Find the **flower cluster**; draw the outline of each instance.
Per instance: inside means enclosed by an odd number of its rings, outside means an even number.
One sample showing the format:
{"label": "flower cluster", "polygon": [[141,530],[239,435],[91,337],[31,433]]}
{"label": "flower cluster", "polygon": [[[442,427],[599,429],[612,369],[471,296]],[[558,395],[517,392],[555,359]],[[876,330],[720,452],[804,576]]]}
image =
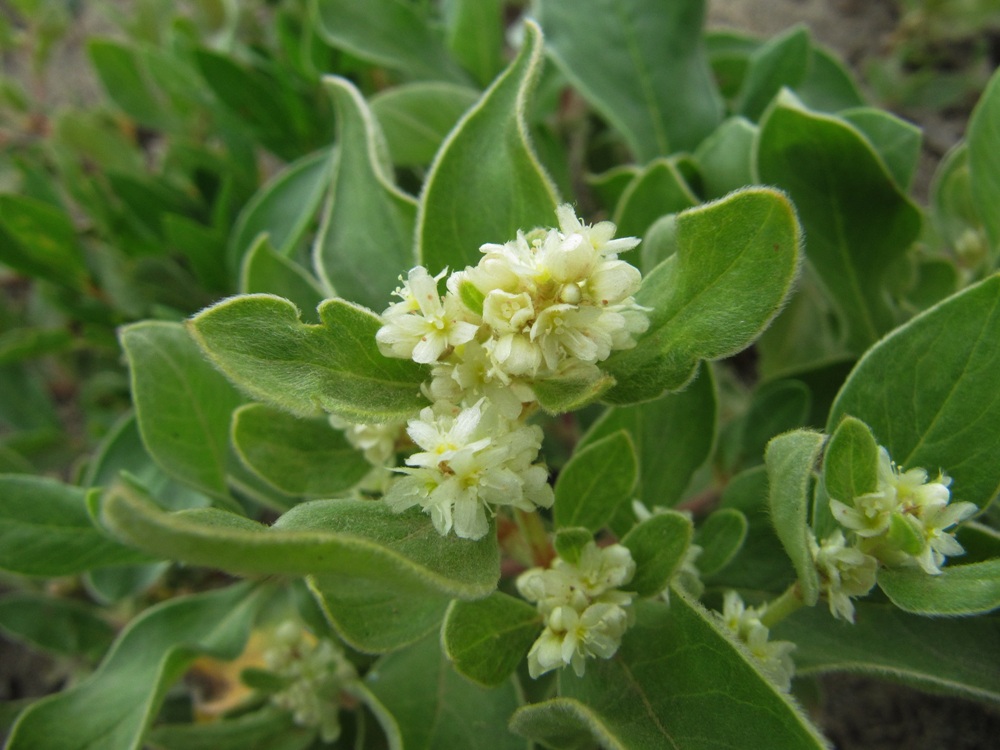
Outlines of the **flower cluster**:
{"label": "flower cluster", "polygon": [[618,543],[601,549],[592,540],[583,547],[577,562],[557,557],[549,569],[533,568],[521,574],[516,583],[518,591],[527,600],[534,603],[544,619],[544,629],[528,654],[529,674],[535,678],[551,670],[571,664],[578,677],[584,674],[586,657],[609,658],[615,654],[623,635],[634,617],[630,607],[634,594],[619,590],[634,576],[635,564],[628,549]]}
{"label": "flower cluster", "polygon": [[938,575],[947,557],[963,554],[964,550],[948,529],[975,513],[977,507],[971,502],[950,503],[950,478],[940,473],[933,481],[928,481],[928,473],[920,467],[902,471],[894,464],[885,448],[879,448],[878,490],[853,499],[853,506],[834,499],[830,501],[831,510],[839,522],[856,536],[861,550],[892,566],[917,565],[930,575]]}
{"label": "flower cluster", "polygon": [[721,619],[726,628],[739,640],[744,643],[758,662],[762,671],[782,690],[787,691],[790,687],[794,671],[794,664],[790,654],[796,648],[793,643],[786,641],[769,641],[769,630],[761,621],[767,605],[759,608],[747,607],[737,592],[728,590],[724,597]]}
{"label": "flower cluster", "polygon": [[534,401],[530,381],[559,376],[597,375],[597,365],[614,351],[635,346],[634,336],[648,328],[645,310],[632,299],[642,280],[638,270],[617,256],[639,244],[636,238],[613,239],[615,228],[609,221],[585,227],[569,205],[558,207],[559,228],[518,233],[516,239],[505,244],[484,244],[480,263],[449,275],[444,296],[439,295],[438,283],[446,273],[433,277],[424,267],[413,268],[395,295],[401,299],[382,312],[384,324],[375,337],[383,354],[434,365],[429,390],[433,400],[492,399],[507,417],[517,418],[523,402]]}
{"label": "flower cluster", "polygon": [[554,498],[546,467],[533,463],[541,446],[542,432],[540,427],[527,425],[507,419],[485,399],[463,409],[441,401],[422,410],[418,418],[409,421],[406,432],[421,450],[406,458],[407,466],[398,470],[406,475],[391,486],[384,499],[396,512],[417,505],[431,516],[435,528],[444,536],[453,529],[458,537],[473,539],[482,538],[488,531],[486,506],[508,505],[527,511],[540,507],[551,507]]}
{"label": "flower cluster", "polygon": [[340,694],[357,676],[354,668],[339,649],[329,640],[316,640],[296,623],[288,621],[282,624],[275,632],[274,645],[264,655],[267,668],[285,682],[285,686],[271,696],[271,701],[277,706],[292,713],[295,723],[301,726],[317,728],[323,742],[333,742],[339,737],[341,730],[339,719]]}
{"label": "flower cluster", "polygon": [[925,469],[918,468],[902,471],[891,459],[887,449],[879,447],[878,482],[876,491],[850,499],[850,504],[831,497],[830,509],[836,519],[848,532],[848,538],[839,529],[821,542],[811,541],[811,549],[824,593],[834,616],[853,622],[854,608],[850,598],[865,595],[874,585],[878,565],[919,567],[929,575],[938,575],[948,556],[962,555],[965,551],[948,529],[975,513],[976,505],[968,502],[950,503],[950,478],[941,473],[931,482]]}
{"label": "flower cluster", "polygon": [[[498,505],[529,511],[553,504],[546,466],[536,462],[541,445],[541,429],[523,424],[530,410],[523,407],[536,401],[533,384],[541,379],[570,376],[581,378],[600,376],[597,365],[614,351],[635,346],[634,336],[648,328],[647,312],[632,299],[641,281],[640,272],[617,256],[639,244],[636,238],[614,239],[615,226],[608,221],[587,227],[567,204],[557,208],[559,228],[519,232],[515,240],[502,245],[488,243],[481,248],[483,256],[477,266],[435,276],[421,266],[411,269],[394,294],[399,299],[385,310],[375,340],[384,356],[409,359],[430,366],[429,378],[422,388],[432,404],[406,423],[406,433],[418,449],[395,472],[402,475],[388,485],[384,499],[397,512],[417,505],[430,516],[438,532],[471,539],[482,538],[489,529],[488,517]],[[347,438],[363,448],[370,462],[389,467],[399,446],[398,433],[363,425],[350,428]],[[445,280],[445,293],[438,287]]]}

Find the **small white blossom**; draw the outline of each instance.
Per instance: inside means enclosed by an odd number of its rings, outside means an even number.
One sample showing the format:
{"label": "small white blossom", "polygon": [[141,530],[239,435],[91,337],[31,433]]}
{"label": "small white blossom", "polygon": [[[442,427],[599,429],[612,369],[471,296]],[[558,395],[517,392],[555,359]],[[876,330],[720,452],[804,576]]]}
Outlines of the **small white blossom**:
{"label": "small white blossom", "polygon": [[902,471],[893,463],[886,449],[879,447],[878,490],[853,499],[851,505],[834,498],[830,502],[831,511],[840,523],[858,537],[858,548],[891,566],[909,565],[918,566],[930,575],[939,574],[947,557],[964,554],[964,550],[948,529],[975,513],[978,507],[968,502],[950,503],[950,478],[941,473],[932,481],[928,481],[928,473],[920,467]]}
{"label": "small white blossom", "polygon": [[590,657],[609,658],[615,654],[625,632],[632,621],[631,604],[634,594],[620,590],[634,576],[635,564],[627,548],[617,544],[600,549],[592,540],[584,546],[576,563],[557,557],[549,569],[533,568],[521,574],[516,583],[518,590],[525,599],[534,603],[544,618],[545,628],[530,650],[528,657],[530,676],[537,677],[553,669],[571,665],[578,676],[584,674],[586,659]]}
{"label": "small white blossom", "polygon": [[827,598],[830,611],[833,616],[850,622],[854,622],[854,608],[851,598],[866,595],[875,585],[878,562],[875,558],[852,546],[848,546],[842,532],[838,530],[819,543],[811,535],[809,539],[811,555],[819,575],[821,590]]}
{"label": "small white blossom", "polygon": [[745,645],[758,662],[762,671],[781,689],[785,691],[789,690],[794,672],[794,664],[790,654],[795,648],[795,644],[787,641],[769,641],[769,629],[762,623],[761,618],[766,610],[766,606],[758,608],[747,607],[737,592],[730,590],[724,596],[723,609],[720,618],[728,630]]}
{"label": "small white blossom", "polygon": [[474,405],[463,409],[441,402],[422,410],[419,417],[408,422],[407,432],[421,450],[406,458],[407,467],[396,470],[406,475],[391,486],[384,499],[397,512],[418,504],[430,516],[435,527],[443,536],[453,529],[458,537],[473,539],[482,538],[488,531],[487,511],[494,506],[507,505],[528,511],[552,505],[553,495],[546,468],[534,463],[541,445],[541,428],[508,420],[482,398]]}
{"label": "small white blossom", "polygon": [[271,695],[272,703],[292,713],[295,723],[300,726],[317,728],[323,742],[333,742],[340,736],[339,707],[341,691],[357,679],[356,671],[340,650],[329,640],[317,640],[295,622],[285,622],[275,632],[273,646],[263,655],[269,671],[286,680],[286,687]]}
{"label": "small white blossom", "polygon": [[385,357],[410,358],[419,363],[432,363],[437,361],[447,349],[472,340],[478,331],[478,325],[464,319],[464,308],[454,296],[447,295],[442,299],[438,292],[437,283],[445,273],[432,278],[425,268],[419,266],[412,269],[402,287],[394,293],[402,299],[383,311],[383,325],[376,334],[376,341]]}
{"label": "small white blossom", "polygon": [[362,452],[366,460],[374,467],[390,467],[395,464],[396,446],[404,432],[405,423],[400,421],[370,424],[361,424],[351,423],[336,415],[329,415],[329,421],[333,427],[343,431],[345,437],[351,445]]}

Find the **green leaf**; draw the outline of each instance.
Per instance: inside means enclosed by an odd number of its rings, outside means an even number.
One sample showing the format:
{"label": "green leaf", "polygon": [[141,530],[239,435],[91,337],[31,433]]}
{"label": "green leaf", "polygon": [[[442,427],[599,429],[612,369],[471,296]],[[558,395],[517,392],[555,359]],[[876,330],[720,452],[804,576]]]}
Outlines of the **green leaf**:
{"label": "green leaf", "polygon": [[960,616],[987,613],[1000,607],[1000,558],[987,561],[963,565],[950,565],[944,568],[940,575],[928,575],[922,570],[905,568],[880,570],[877,583],[895,605],[906,612],[928,616]]}
{"label": "green leaf", "polygon": [[909,188],[919,161],[922,141],[922,131],[917,126],[880,109],[869,107],[859,107],[840,112],[839,116],[854,126],[864,134],[875,148],[898,185],[905,190]]}
{"label": "green leaf", "polygon": [[403,417],[418,410],[425,402],[419,391],[425,372],[412,361],[385,358],[379,351],[374,339],[381,320],[369,311],[339,299],[326,300],[319,308],[320,325],[303,324],[293,303],[279,297],[260,294],[229,298],[195,316],[189,324],[193,337],[221,371],[249,395],[302,417],[317,416],[328,410],[355,422],[380,421]]}
{"label": "green leaf", "polygon": [[230,460],[229,427],[232,411],[244,401],[226,379],[207,361],[182,325],[174,323],[147,321],[124,327],[119,336],[130,366],[132,390],[140,433],[149,454],[167,474],[218,499],[228,499],[227,476]]}
{"label": "green leaf", "polygon": [[310,577],[309,583],[326,617],[342,640],[358,651],[375,654],[395,651],[411,644],[438,629],[445,615],[451,597],[424,583],[415,581],[410,577],[395,580],[375,573],[353,571],[349,573],[317,574]]}
{"label": "green leaf", "polygon": [[263,404],[247,404],[234,412],[232,426],[232,442],[240,458],[253,473],[281,492],[292,496],[315,497],[336,495],[356,485],[372,468],[359,452],[348,443],[342,432],[333,428],[327,419],[302,419]]}
{"label": "green leaf", "polygon": [[848,414],[863,420],[901,468],[925,467],[932,475],[939,469],[952,478],[952,497],[984,507],[1000,492],[1000,475],[993,448],[1000,443],[1000,399],[995,376],[1000,364],[1000,273],[930,308],[882,340],[861,359],[844,384],[830,412],[828,431]]}
{"label": "green leaf", "polygon": [[792,640],[797,644],[795,658],[797,674],[808,675],[839,671],[859,672],[880,677],[889,677],[930,690],[956,693],[972,699],[1000,702],[1000,672],[997,668],[998,659],[997,646],[1000,642],[1000,619],[993,617],[963,618],[929,618],[906,614],[890,604],[875,604],[862,601],[856,603],[856,622],[852,624],[836,620],[823,608],[802,609],[773,628],[773,638]]}
{"label": "green leaf", "polygon": [[781,193],[765,188],[751,188],[731,194],[727,198],[686,211],[677,216],[677,252],[646,276],[635,300],[652,308],[649,328],[633,349],[615,353],[605,363],[605,369],[619,382],[604,398],[611,403],[622,404],[654,399],[666,390],[678,390],[693,378],[699,360],[726,357],[748,346],[777,314],[790,292],[798,267],[800,232],[791,204]]}
{"label": "green leaf", "polygon": [[770,485],[769,506],[775,530],[797,572],[803,601],[808,605],[814,605],[819,595],[819,578],[811,555],[809,541],[813,533],[808,522],[813,475],[825,438],[823,434],[806,430],[798,430],[775,437],[768,445],[764,458]]}
{"label": "green leaf", "polygon": [[70,219],[64,212],[41,200],[22,195],[2,194],[0,198],[0,262],[31,277],[38,277],[75,290],[83,288],[88,278],[84,250],[77,238],[77,232]]}
{"label": "green leaf", "polygon": [[803,426],[807,421],[810,407],[811,395],[807,386],[799,380],[779,380],[765,383],[754,390],[749,407],[744,414],[729,424],[723,436],[719,459],[726,472],[731,473],[762,462],[767,443],[776,435]]}
{"label": "green leaf", "polygon": [[665,589],[680,565],[691,543],[693,530],[691,520],[683,514],[672,511],[665,511],[656,514],[632,528],[623,538],[621,543],[629,549],[636,564],[636,572],[633,579],[624,587],[642,597],[655,596]]}
{"label": "green leaf", "polygon": [[813,44],[809,61],[809,65],[805,78],[795,87],[796,93],[807,106],[820,111],[831,112],[839,112],[846,109],[863,106],[865,102],[851,74],[839,56],[820,46]]}
{"label": "green leaf", "polygon": [[227,265],[234,274],[240,266],[242,258],[263,233],[267,233],[278,254],[290,257],[315,220],[330,178],[331,153],[328,148],[300,159],[281,170],[256,192],[239,214],[227,247]]}
{"label": "green leaf", "polygon": [[64,750],[69,747],[91,750],[129,750],[140,747],[145,733],[154,718],[167,690],[184,672],[197,655],[205,653],[221,659],[232,659],[241,652],[266,589],[255,591],[250,584],[241,584],[203,594],[176,598],[148,609],[126,627],[101,665],[93,674],[69,689],[36,702],[24,712],[14,726],[6,746],[10,750]]}
{"label": "green leaf", "polygon": [[473,684],[455,672],[441,652],[438,638],[431,637],[404,650],[382,657],[365,676],[365,686],[375,704],[376,714],[382,722],[392,748],[411,750],[436,750],[440,748],[459,748],[471,750],[524,750],[525,742],[507,732],[507,719],[520,702],[514,683],[510,681],[497,688],[489,690]]}
{"label": "green leaf", "polygon": [[607,375],[599,374],[595,377],[587,376],[552,377],[532,382],[532,388],[540,406],[549,414],[559,414],[578,410],[600,398],[606,391],[614,385],[614,379]]}
{"label": "green leaf", "polygon": [[610,519],[621,504],[630,498],[637,479],[638,466],[632,441],[627,432],[622,430],[597,440],[578,450],[561,471],[555,485],[554,519],[556,527],[583,527],[595,532],[601,529]]}
{"label": "green leaf", "polygon": [[808,29],[801,25],[796,25],[758,47],[750,56],[747,69],[735,106],[736,110],[751,120],[757,121],[772,100],[783,87],[796,88],[805,78],[811,58],[811,42]]}
{"label": "green leaf", "polygon": [[525,118],[531,95],[543,63],[541,31],[529,20],[525,25],[525,38],[517,57],[483,95],[475,107],[467,111],[441,147],[426,180],[418,214],[416,234],[418,259],[433,273],[447,267],[457,270],[478,263],[480,246],[486,242],[502,243],[515,238],[517,230],[553,225],[557,200],[555,188],[531,147]]}
{"label": "green leaf", "polygon": [[170,114],[157,94],[135,49],[110,39],[91,39],[87,44],[87,54],[108,96],[127,114],[143,125],[161,128],[169,127],[171,122]]}
{"label": "green leaf", "polygon": [[457,672],[479,684],[488,687],[498,686],[509,678],[526,655],[541,629],[542,619],[536,608],[522,600],[497,591],[488,598],[473,602],[453,601],[448,610],[442,627],[441,638],[442,648]]}
{"label": "green leaf", "polygon": [[319,233],[313,249],[313,260],[317,273],[329,289],[336,289],[340,296],[379,311],[385,308],[401,274],[405,274],[413,264],[411,246],[417,209],[415,200],[394,185],[385,144],[377,123],[361,94],[347,79],[330,76],[323,80],[334,101],[337,117],[337,147],[333,153],[332,180]]}
{"label": "green leaf", "polygon": [[244,294],[261,293],[270,293],[287,299],[302,311],[315,311],[326,295],[319,284],[306,270],[285,256],[275,251],[268,235],[262,233],[244,256],[240,276],[239,291]]}
{"label": "green leaf", "polygon": [[995,257],[1000,253],[1000,216],[995,208],[1000,202],[1000,117],[1000,73],[994,73],[987,87],[976,106],[969,121],[967,138],[969,158],[968,164],[972,197],[984,227]]}
{"label": "green leaf", "polygon": [[559,676],[560,697],[517,710],[510,723],[515,732],[555,747],[578,747],[584,731],[603,746],[624,749],[655,748],[734,748],[753,747],[795,750],[826,748],[824,740],[787,695],[778,691],[759,672],[751,657],[734,643],[711,614],[679,592],[672,592],[669,610],[663,602],[641,602],[636,605],[637,622],[625,635],[619,652],[609,660],[591,660],[582,679],[563,669]]}
{"label": "green leaf", "polygon": [[688,0],[666,4],[652,0],[622,4],[611,0],[544,0],[538,4],[537,15],[546,34],[548,47],[556,64],[579,92],[622,134],[639,164],[678,151],[693,149],[721,120],[722,102],[711,75],[701,42],[705,3],[700,0]]}
{"label": "green leaf", "polygon": [[50,597],[31,592],[17,592],[0,597],[0,628],[7,636],[53,653],[66,656],[82,656],[90,660],[96,660],[106,651],[114,636],[114,628],[98,615],[94,607],[74,600]]}
{"label": "green leaf", "polygon": [[87,512],[84,490],[44,477],[13,475],[1,475],[0,480],[0,569],[23,575],[52,577],[73,574],[99,567],[129,564],[148,560],[146,556],[124,547],[95,528]]}
{"label": "green leaf", "polygon": [[[762,592],[762,598],[769,598],[782,592],[797,578],[789,559],[783,552],[771,518],[768,502],[768,478],[765,466],[757,466],[742,472],[731,479],[722,494],[720,510],[737,510],[747,517],[747,533],[743,544],[721,574],[713,575],[705,572],[706,584],[711,587],[729,589],[733,588]],[[700,557],[695,563],[700,570],[702,563]]]}
{"label": "green leaf", "polygon": [[166,240],[172,251],[183,257],[202,286],[214,290],[227,290],[231,288],[229,275],[225,266],[225,236],[220,230],[207,227],[201,223],[181,214],[164,212],[161,216],[161,227]]}
{"label": "green leaf", "polygon": [[807,256],[846,325],[846,345],[856,354],[864,350],[896,324],[896,317],[882,288],[888,272],[919,235],[921,218],[918,208],[906,197],[866,137],[844,120],[806,110],[792,95],[783,92],[761,122],[756,156],[760,179],[787,191],[799,214],[807,239]]}
{"label": "green leaf", "polygon": [[316,728],[297,726],[291,712],[267,706],[259,710],[233,718],[226,718],[206,723],[184,724],[161,724],[151,729],[146,741],[154,750],[247,750],[306,750],[316,742]]}
{"label": "green leaf", "polygon": [[748,521],[743,512],[734,508],[719,508],[710,514],[695,532],[694,543],[703,548],[695,563],[702,576],[710,576],[716,574],[728,565],[740,551],[748,534]]}
{"label": "green leaf", "polygon": [[583,527],[569,527],[556,530],[553,540],[553,547],[557,555],[564,560],[574,564],[578,562],[585,547],[595,539],[592,531]]}
{"label": "green leaf", "polygon": [[854,499],[877,490],[879,457],[878,445],[870,429],[858,419],[848,416],[840,422],[829,441],[823,458],[823,481],[827,494],[832,498],[852,506]]}
{"label": "green leaf", "polygon": [[445,4],[448,46],[453,55],[481,86],[485,86],[500,72],[504,63],[503,54],[505,39],[504,5],[502,0],[451,0]]}
{"label": "green leaf", "polygon": [[373,96],[369,102],[371,111],[381,127],[393,163],[398,166],[422,166],[430,163],[447,135],[463,115],[479,98],[481,92],[469,87],[441,82],[419,82],[391,87]]}
{"label": "green leaf", "polygon": [[757,135],[758,127],[740,115],[726,120],[708,137],[702,142],[694,153],[694,158],[699,165],[704,195],[709,199],[720,198],[732,191],[753,184],[752,157],[754,140]]}
{"label": "green leaf", "polygon": [[465,83],[468,79],[449,54],[441,38],[416,5],[400,0],[319,0],[315,3],[317,27],[322,38],[332,46],[345,50],[361,59],[399,71],[409,77],[420,79],[444,80]]}
{"label": "green leaf", "polygon": [[617,205],[613,218],[617,228],[617,235],[642,237],[655,222],[664,215],[675,213],[694,206],[699,202],[672,160],[658,157],[637,173],[623,193]]}

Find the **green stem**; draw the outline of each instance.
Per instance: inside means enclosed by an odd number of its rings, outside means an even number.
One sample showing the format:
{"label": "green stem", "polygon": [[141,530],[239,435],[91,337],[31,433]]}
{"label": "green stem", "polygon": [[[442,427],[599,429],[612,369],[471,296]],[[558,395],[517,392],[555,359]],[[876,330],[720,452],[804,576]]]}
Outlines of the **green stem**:
{"label": "green stem", "polygon": [[766,627],[771,628],[785,618],[803,606],[804,604],[798,582],[795,582],[781,595],[769,603],[761,619],[761,623]]}

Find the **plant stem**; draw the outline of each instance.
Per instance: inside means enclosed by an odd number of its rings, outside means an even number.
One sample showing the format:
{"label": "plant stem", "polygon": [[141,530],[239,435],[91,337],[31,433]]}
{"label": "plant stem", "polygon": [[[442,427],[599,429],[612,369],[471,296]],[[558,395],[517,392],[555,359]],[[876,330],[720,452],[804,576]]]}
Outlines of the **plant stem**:
{"label": "plant stem", "polygon": [[797,580],[783,593],[768,604],[760,620],[763,625],[770,628],[803,606],[804,603]]}

